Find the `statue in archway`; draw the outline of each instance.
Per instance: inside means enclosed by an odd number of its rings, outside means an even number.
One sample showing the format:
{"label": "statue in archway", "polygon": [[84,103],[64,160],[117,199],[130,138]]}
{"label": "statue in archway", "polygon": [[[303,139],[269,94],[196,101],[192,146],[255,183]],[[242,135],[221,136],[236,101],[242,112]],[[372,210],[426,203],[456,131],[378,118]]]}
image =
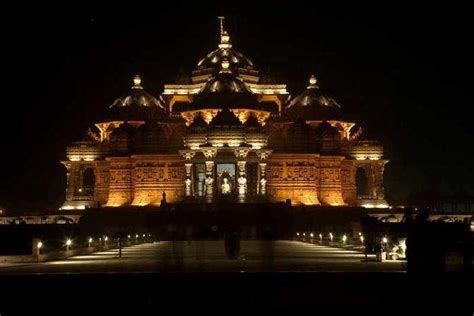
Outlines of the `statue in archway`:
{"label": "statue in archway", "polygon": [[231,188],[227,177],[225,177],[224,179],[223,177],[223,182],[221,186],[221,194],[226,195],[231,193]]}

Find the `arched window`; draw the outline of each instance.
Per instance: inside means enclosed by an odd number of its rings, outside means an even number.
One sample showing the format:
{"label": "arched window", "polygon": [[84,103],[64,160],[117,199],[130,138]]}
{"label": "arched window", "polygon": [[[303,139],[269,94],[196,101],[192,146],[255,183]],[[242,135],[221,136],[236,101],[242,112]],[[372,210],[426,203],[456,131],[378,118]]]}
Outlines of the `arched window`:
{"label": "arched window", "polygon": [[92,195],[94,194],[95,180],[95,176],[93,168],[88,168],[84,170],[83,177],[83,191],[85,195]]}
{"label": "arched window", "polygon": [[356,171],[356,188],[357,196],[366,196],[369,194],[368,189],[368,181],[367,174],[364,168],[360,167],[358,167]]}

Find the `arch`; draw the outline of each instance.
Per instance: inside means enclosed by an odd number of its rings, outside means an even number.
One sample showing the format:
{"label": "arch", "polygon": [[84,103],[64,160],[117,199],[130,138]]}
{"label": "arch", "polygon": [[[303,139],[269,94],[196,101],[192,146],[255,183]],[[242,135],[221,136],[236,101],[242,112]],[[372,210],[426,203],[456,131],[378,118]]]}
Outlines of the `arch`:
{"label": "arch", "polygon": [[367,172],[364,167],[357,167],[356,170],[356,174],[355,178],[356,182],[356,193],[358,197],[365,196],[369,195],[369,181],[368,177]]}
{"label": "arch", "polygon": [[95,182],[95,173],[93,168],[91,167],[90,167],[83,170],[83,193],[86,195],[92,195],[94,194]]}

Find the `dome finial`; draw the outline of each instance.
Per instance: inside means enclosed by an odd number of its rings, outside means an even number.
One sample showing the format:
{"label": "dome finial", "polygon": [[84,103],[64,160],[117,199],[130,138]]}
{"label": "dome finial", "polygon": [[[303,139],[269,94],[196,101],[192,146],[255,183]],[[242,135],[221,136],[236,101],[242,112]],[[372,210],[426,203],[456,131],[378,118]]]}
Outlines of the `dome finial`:
{"label": "dome finial", "polygon": [[317,82],[317,79],[315,75],[313,74],[312,74],[309,80],[310,86],[316,86]]}
{"label": "dome finial", "polygon": [[225,71],[226,70],[229,68],[230,64],[228,60],[226,59],[225,58],[222,62],[222,67]]}
{"label": "dome finial", "polygon": [[221,72],[230,72],[229,68],[230,66],[230,62],[226,59],[224,59],[221,64],[222,69]]}
{"label": "dome finial", "polygon": [[218,19],[219,20],[220,40],[221,40],[219,46],[221,48],[230,48],[231,46],[230,41],[230,37],[226,30],[225,32],[224,25],[224,21],[225,17],[223,16],[219,16]]}
{"label": "dome finial", "polygon": [[135,75],[134,79],[133,77],[134,86],[140,86],[141,84],[141,79],[139,75],[137,75],[139,74]]}

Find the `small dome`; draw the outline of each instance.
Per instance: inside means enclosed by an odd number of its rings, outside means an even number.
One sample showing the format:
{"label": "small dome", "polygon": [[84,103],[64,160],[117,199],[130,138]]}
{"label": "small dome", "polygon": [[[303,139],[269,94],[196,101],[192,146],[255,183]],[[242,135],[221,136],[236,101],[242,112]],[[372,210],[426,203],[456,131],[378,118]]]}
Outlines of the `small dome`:
{"label": "small dome", "polygon": [[124,120],[145,120],[149,118],[158,116],[165,111],[165,108],[160,101],[145,91],[141,85],[141,79],[138,75],[133,78],[134,85],[131,88],[128,94],[117,99],[114,102],[110,107],[110,111],[111,119]]}
{"label": "small dome", "polygon": [[309,80],[309,85],[306,90],[291,101],[287,108],[287,113],[294,118],[303,118],[307,120],[314,120],[337,119],[340,117],[340,112],[341,106],[332,98],[324,94],[318,86],[316,77],[312,75]]}
{"label": "small dome", "polygon": [[133,80],[134,84],[131,88],[129,93],[126,95],[116,99],[110,107],[138,106],[151,107],[155,106],[159,108],[164,109],[164,107],[161,102],[150,94],[145,91],[141,85],[141,79],[137,74]]}

